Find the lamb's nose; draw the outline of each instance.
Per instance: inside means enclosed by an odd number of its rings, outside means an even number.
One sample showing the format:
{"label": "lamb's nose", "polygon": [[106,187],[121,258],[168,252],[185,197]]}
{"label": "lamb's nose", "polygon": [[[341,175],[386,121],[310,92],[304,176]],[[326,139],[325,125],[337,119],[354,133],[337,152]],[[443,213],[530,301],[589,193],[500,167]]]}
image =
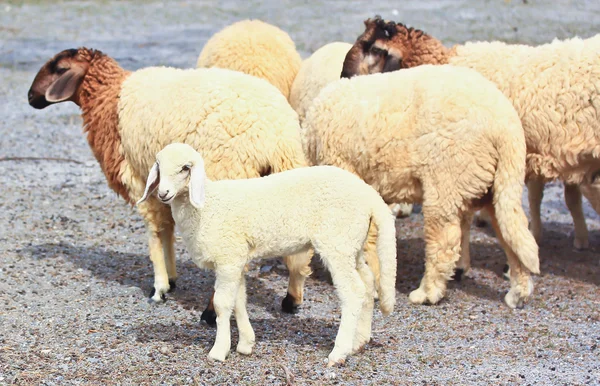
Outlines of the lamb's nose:
{"label": "lamb's nose", "polygon": [[164,194],[159,193],[159,198],[164,199],[168,196],[169,191],[168,190],[163,193]]}
{"label": "lamb's nose", "polygon": [[28,93],[28,100],[31,101],[33,99],[34,95],[33,96],[33,91],[30,89]]}

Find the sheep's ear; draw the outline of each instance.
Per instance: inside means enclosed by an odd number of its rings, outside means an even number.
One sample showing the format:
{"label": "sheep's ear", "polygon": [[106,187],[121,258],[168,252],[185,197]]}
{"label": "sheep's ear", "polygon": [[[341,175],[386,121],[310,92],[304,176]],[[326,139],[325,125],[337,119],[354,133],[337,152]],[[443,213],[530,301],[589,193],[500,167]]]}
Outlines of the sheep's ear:
{"label": "sheep's ear", "polygon": [[159,170],[158,163],[155,163],[151,169],[147,179],[147,181],[144,193],[141,199],[135,204],[138,205],[146,200],[154,191],[158,187],[160,180],[160,174]]}
{"label": "sheep's ear", "polygon": [[52,103],[61,102],[70,99],[75,94],[85,75],[85,69],[80,66],[73,66],[63,74],[49,86],[45,93],[45,97],[47,101]]}
{"label": "sheep's ear", "polygon": [[204,206],[205,200],[205,193],[206,175],[203,161],[199,160],[191,169],[189,187],[189,196],[191,204],[196,208],[200,209]]}
{"label": "sheep's ear", "polygon": [[382,72],[390,72],[400,70],[401,66],[402,59],[391,54],[387,56]]}

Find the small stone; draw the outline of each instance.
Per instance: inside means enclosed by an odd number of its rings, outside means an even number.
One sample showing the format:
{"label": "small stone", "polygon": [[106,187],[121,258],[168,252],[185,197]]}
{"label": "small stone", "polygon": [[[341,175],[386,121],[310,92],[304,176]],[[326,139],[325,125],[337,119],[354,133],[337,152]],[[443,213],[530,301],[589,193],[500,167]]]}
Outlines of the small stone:
{"label": "small stone", "polygon": [[260,273],[266,273],[271,271],[272,267],[272,265],[265,265],[260,268]]}
{"label": "small stone", "polygon": [[333,372],[328,372],[325,374],[327,379],[334,379],[336,378],[336,374]]}
{"label": "small stone", "polygon": [[162,346],[159,350],[162,354],[166,355],[170,353],[170,349],[166,346]]}

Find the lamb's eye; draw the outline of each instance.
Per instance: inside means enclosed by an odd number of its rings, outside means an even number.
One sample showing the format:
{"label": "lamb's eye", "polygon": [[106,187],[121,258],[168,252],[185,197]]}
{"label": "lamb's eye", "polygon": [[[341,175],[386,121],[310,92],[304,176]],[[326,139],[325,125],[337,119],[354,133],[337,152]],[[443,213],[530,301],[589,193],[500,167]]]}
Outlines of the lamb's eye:
{"label": "lamb's eye", "polygon": [[190,170],[191,169],[190,165],[187,165],[187,164],[183,166],[181,170],[181,172],[186,172]]}
{"label": "lamb's eye", "polygon": [[58,68],[57,70],[57,74],[60,75],[64,74],[68,69],[66,68]]}
{"label": "lamb's eye", "polygon": [[599,182],[600,182],[600,170],[594,172],[591,177],[591,183],[593,184]]}

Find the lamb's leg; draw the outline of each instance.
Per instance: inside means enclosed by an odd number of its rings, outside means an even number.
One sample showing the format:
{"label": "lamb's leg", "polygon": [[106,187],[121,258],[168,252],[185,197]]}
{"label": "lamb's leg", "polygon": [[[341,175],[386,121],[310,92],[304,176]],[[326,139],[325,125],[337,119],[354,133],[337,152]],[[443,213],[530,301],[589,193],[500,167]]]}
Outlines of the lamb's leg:
{"label": "lamb's leg", "polygon": [[409,203],[393,203],[395,204],[390,204],[389,207],[391,211],[394,216],[400,218],[409,217],[412,212],[413,208],[413,204]]}
{"label": "lamb's leg", "polygon": [[376,245],[377,239],[377,228],[376,223],[372,221],[369,228],[367,238],[364,244],[363,251],[363,255],[365,259],[367,264],[374,276],[375,286],[371,292],[373,293],[373,296],[376,300],[378,297],[378,293],[374,289],[379,287],[380,275],[380,270],[379,259],[377,253],[377,249]]}
{"label": "lamb's leg", "polygon": [[574,231],[575,235],[574,240],[574,247],[578,250],[587,249],[589,246],[588,231],[586,224],[582,206],[582,198],[579,186],[572,184],[565,184],[564,191],[565,201],[573,219],[574,225]]}
{"label": "lamb's leg", "polygon": [[535,178],[531,178],[527,183],[530,212],[530,231],[539,245],[542,237],[541,209],[541,205],[543,197],[544,183],[542,179]]}
{"label": "lamb's leg", "polygon": [[365,286],[366,293],[359,318],[356,332],[353,343],[353,354],[360,350],[363,346],[369,342],[371,338],[372,322],[374,303],[373,297],[368,295],[374,292],[374,276],[372,272],[365,263],[364,258],[361,252],[357,260],[357,269]]}
{"label": "lamb's leg", "polygon": [[255,343],[255,334],[250,323],[246,306],[246,291],[245,276],[242,274],[237,294],[234,311],[239,334],[239,340],[236,351],[242,354],[247,355],[251,354],[253,348]]}
{"label": "lamb's leg", "polygon": [[[433,206],[423,204],[423,210],[425,223],[424,228],[426,245],[425,250],[426,259],[425,266],[425,273],[419,288],[411,292],[409,296],[410,302],[414,304],[422,304],[426,302],[433,304],[438,303],[443,297],[445,293],[447,282],[453,274],[455,265],[459,258],[461,238],[461,220],[457,214],[443,214]],[[449,205],[440,205],[441,208],[449,208]]]}
{"label": "lamb's leg", "polygon": [[175,257],[175,251],[174,244],[175,240],[174,233],[174,223],[169,223],[164,225],[160,235],[163,251],[165,257],[168,276],[169,288],[170,286],[169,292],[176,288],[176,283],[177,275]]}
{"label": "lamb's leg", "polygon": [[[345,248],[339,245],[328,247],[315,246],[331,274],[333,283],[341,301],[341,318],[340,325],[333,350],[329,355],[329,360],[328,367],[345,362],[346,357],[352,353],[354,340],[356,333],[359,316],[366,296],[371,296],[371,293],[367,294],[366,289],[361,277],[356,269],[355,257],[358,251],[348,251],[352,248]],[[333,237],[327,239],[336,239]]]}
{"label": "lamb's leg", "polygon": [[221,361],[224,361],[229,353],[231,345],[230,319],[238,296],[238,290],[243,272],[243,267],[227,266],[225,267],[217,267],[215,271],[216,275],[214,298],[214,306],[217,317],[216,318],[217,330],[215,342],[208,355],[209,358]]}
{"label": "lamb's leg", "polygon": [[284,257],[284,262],[288,268],[289,274],[289,282],[287,295],[282,302],[282,310],[287,313],[294,313],[297,311],[297,307],[303,302],[303,291],[306,278],[311,274],[310,262],[314,252],[312,248],[307,251],[302,252],[289,256]]}
{"label": "lamb's leg", "polygon": [[461,281],[463,274],[467,274],[471,268],[470,263],[470,230],[471,224],[473,220],[473,213],[464,213],[461,222],[461,248],[460,257],[458,261],[456,269],[455,268],[453,279],[457,281]]}
{"label": "lamb's leg", "polygon": [[533,291],[533,281],[528,270],[522,265],[514,252],[505,241],[500,230],[495,213],[494,208],[490,206],[488,209],[492,221],[492,225],[496,234],[497,239],[506,253],[510,269],[509,277],[510,277],[511,288],[505,297],[505,302],[512,308],[522,308],[529,299]]}

